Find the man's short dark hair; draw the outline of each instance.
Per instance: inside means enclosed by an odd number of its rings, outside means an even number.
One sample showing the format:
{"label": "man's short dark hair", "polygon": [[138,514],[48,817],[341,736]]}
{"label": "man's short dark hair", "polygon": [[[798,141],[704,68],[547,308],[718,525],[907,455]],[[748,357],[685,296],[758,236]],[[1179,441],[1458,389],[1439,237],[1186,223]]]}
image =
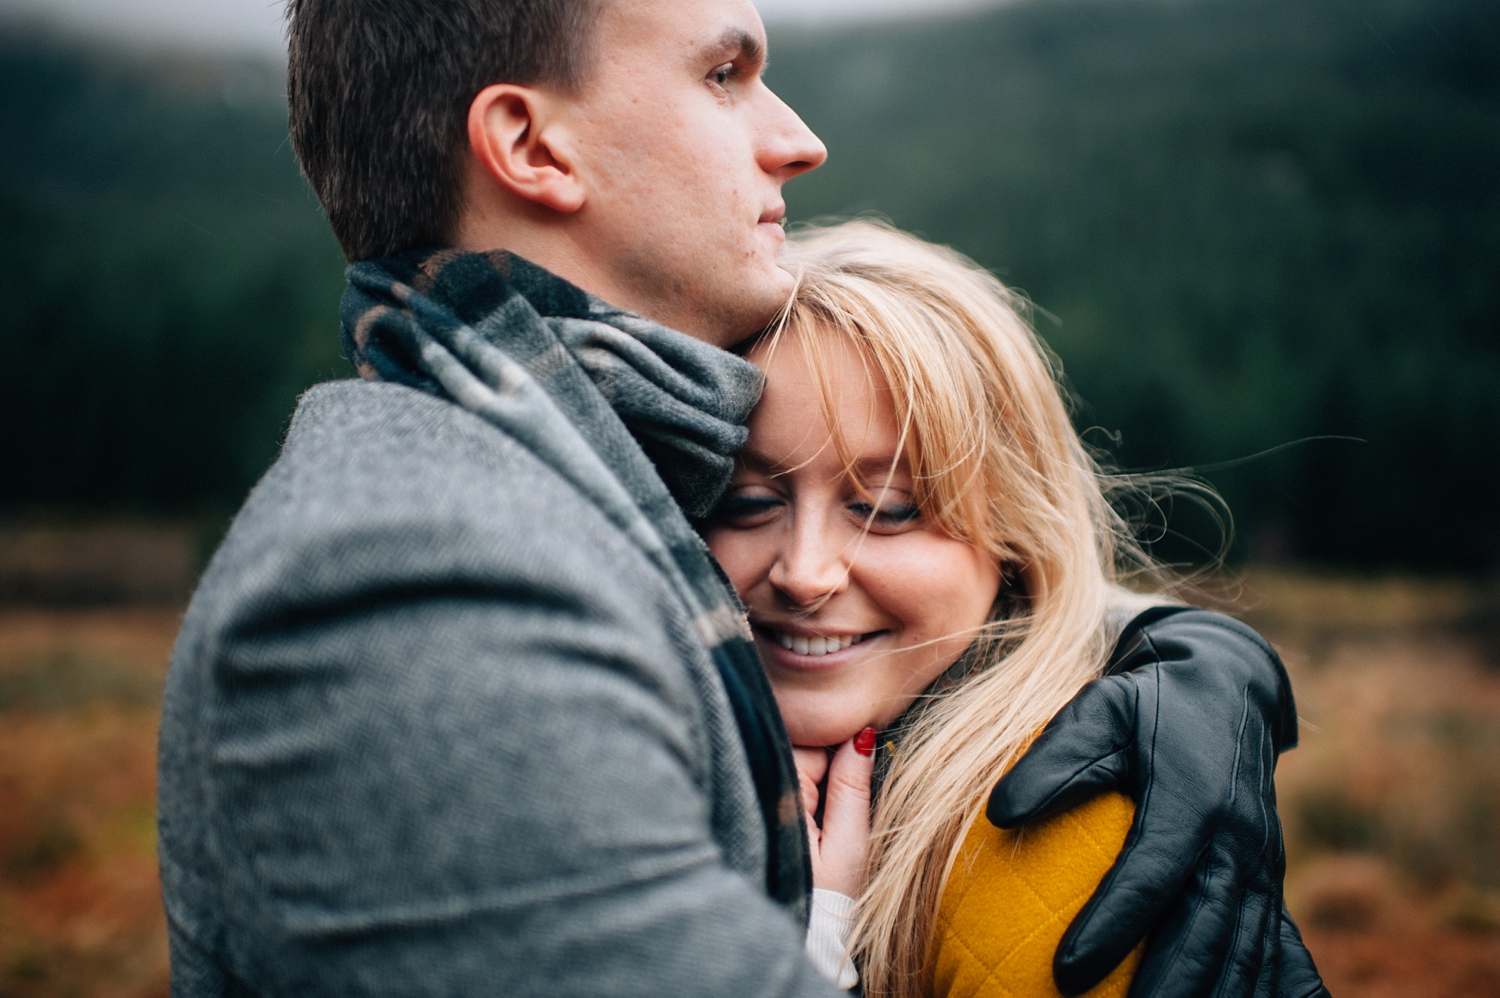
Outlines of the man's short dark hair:
{"label": "man's short dark hair", "polygon": [[349,260],[358,261],[450,240],[462,207],[462,152],[467,146],[467,116],[474,95],[490,84],[548,85],[576,91],[587,68],[588,36],[600,0],[289,0],[288,102],[291,143]]}

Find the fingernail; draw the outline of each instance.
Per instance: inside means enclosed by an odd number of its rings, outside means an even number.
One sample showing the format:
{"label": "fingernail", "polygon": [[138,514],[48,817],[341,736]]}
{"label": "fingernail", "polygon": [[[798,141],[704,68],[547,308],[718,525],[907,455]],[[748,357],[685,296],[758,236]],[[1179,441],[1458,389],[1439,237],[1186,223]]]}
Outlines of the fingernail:
{"label": "fingernail", "polygon": [[876,730],[872,727],[865,727],[854,738],[854,748],[859,754],[866,757],[872,756],[874,751],[876,738]]}

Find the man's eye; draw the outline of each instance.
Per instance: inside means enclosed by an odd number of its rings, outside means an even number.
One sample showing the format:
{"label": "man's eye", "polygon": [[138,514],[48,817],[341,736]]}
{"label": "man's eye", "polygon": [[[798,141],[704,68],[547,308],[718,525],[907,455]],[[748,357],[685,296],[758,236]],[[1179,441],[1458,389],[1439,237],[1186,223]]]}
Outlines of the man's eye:
{"label": "man's eye", "polygon": [[715,70],[711,75],[712,79],[720,86],[725,86],[734,75],[734,67],[731,65],[726,65]]}
{"label": "man's eye", "polygon": [[753,526],[769,520],[783,505],[783,500],[775,496],[757,495],[735,495],[731,494],[722,500],[712,516],[714,520],[732,526]]}

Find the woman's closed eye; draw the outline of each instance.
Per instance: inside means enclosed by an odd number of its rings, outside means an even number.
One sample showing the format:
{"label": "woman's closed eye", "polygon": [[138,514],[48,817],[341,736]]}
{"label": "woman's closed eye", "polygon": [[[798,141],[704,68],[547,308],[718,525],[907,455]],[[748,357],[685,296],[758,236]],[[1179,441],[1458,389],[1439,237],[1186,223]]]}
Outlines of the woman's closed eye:
{"label": "woman's closed eye", "polygon": [[879,532],[897,532],[917,524],[922,518],[921,508],[904,497],[877,496],[850,503],[847,507],[851,514],[863,524],[868,524],[871,530]]}
{"label": "woman's closed eye", "polygon": [[715,521],[731,527],[749,527],[761,525],[773,518],[786,504],[782,497],[764,488],[738,488],[730,491],[720,502],[713,515]]}

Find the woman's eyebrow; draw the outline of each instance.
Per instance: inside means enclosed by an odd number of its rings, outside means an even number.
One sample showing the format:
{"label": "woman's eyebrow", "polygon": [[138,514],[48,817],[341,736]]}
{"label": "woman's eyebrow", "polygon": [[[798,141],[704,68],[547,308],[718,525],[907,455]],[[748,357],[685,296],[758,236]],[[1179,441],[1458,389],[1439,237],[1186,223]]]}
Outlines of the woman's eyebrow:
{"label": "woman's eyebrow", "polygon": [[891,454],[861,457],[854,461],[852,468],[863,480],[883,477],[888,480],[905,475],[909,477],[905,455]]}
{"label": "woman's eyebrow", "polygon": [[[882,455],[868,455],[857,458],[849,468],[857,478],[867,483],[879,482],[886,484],[897,479],[910,476],[905,456],[893,453]],[[773,476],[787,471],[785,462],[773,458],[748,445],[736,455],[739,464],[748,470]]]}
{"label": "woman's eyebrow", "polygon": [[778,464],[771,459],[748,445],[736,454],[737,461],[748,469],[769,474],[773,472]]}

